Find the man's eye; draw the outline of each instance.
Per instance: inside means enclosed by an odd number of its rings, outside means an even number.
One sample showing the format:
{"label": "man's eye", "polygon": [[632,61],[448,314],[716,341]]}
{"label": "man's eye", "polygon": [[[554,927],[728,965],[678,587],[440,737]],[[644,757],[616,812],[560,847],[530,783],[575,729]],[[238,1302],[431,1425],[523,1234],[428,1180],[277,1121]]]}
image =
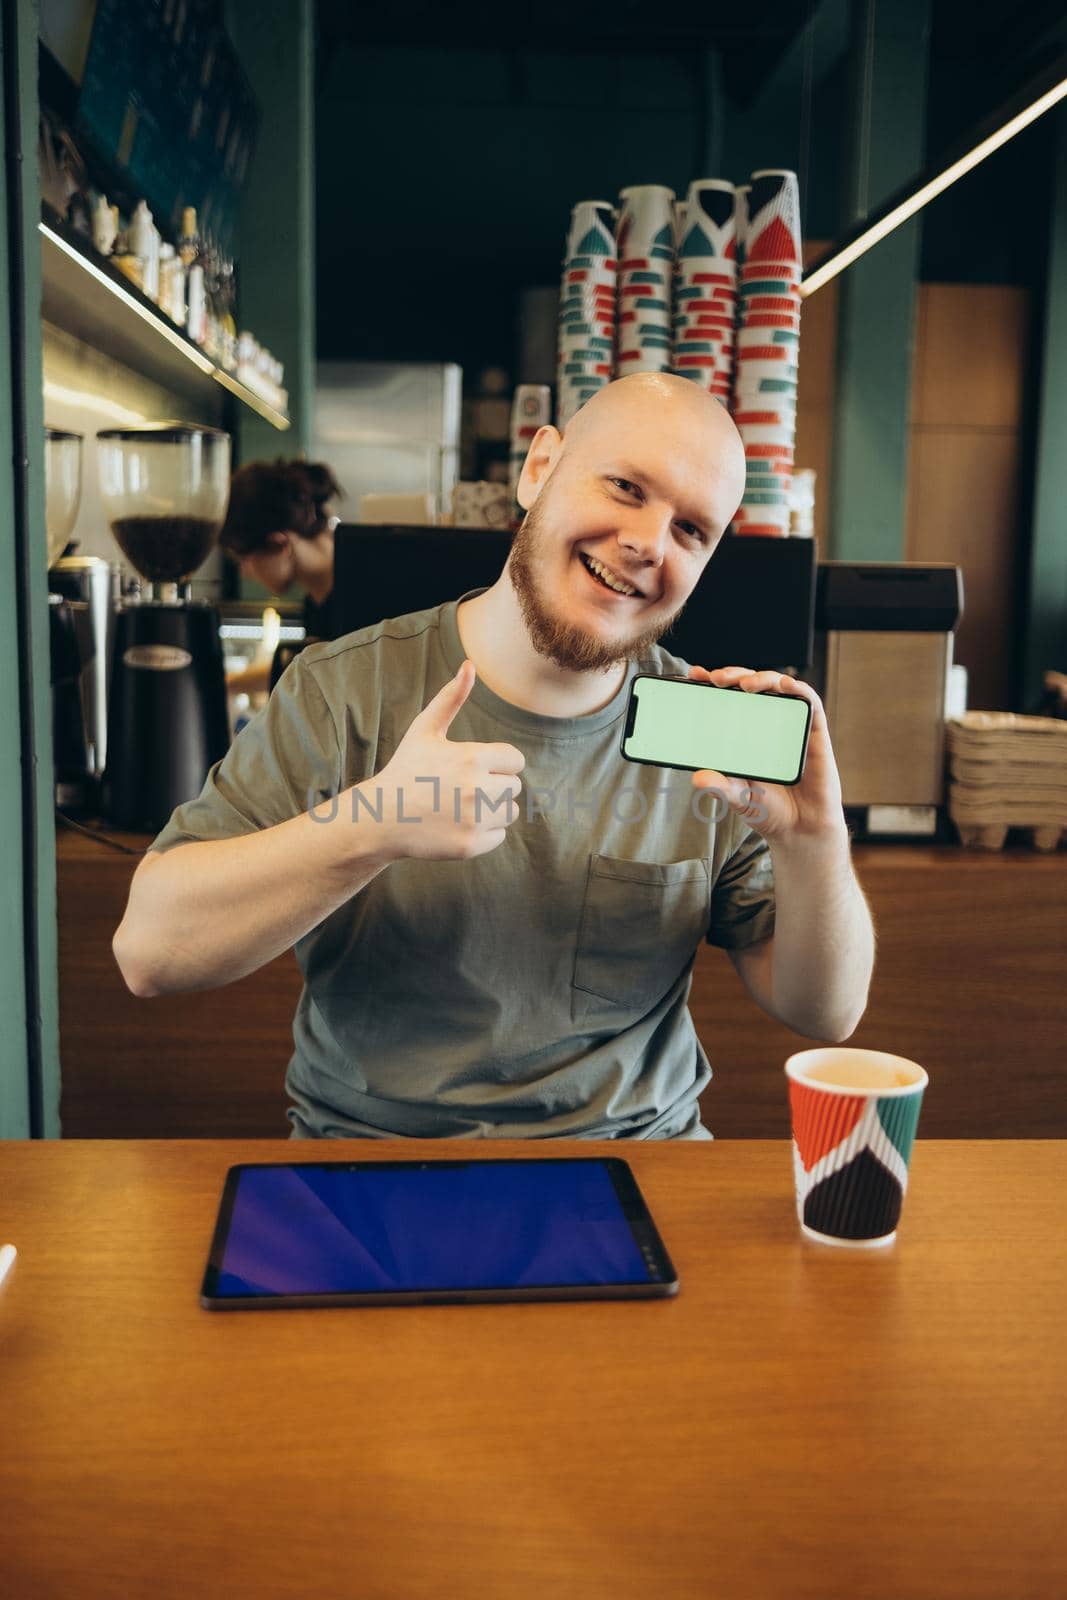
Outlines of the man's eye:
{"label": "man's eye", "polygon": [[625,492],[636,494],[638,491],[636,485],[629,481],[618,477],[613,477],[609,480],[615,485]]}
{"label": "man's eye", "polygon": [[687,523],[679,523],[678,525],[684,533],[697,539],[702,542],[704,541],[704,535],[702,531],[694,525]]}

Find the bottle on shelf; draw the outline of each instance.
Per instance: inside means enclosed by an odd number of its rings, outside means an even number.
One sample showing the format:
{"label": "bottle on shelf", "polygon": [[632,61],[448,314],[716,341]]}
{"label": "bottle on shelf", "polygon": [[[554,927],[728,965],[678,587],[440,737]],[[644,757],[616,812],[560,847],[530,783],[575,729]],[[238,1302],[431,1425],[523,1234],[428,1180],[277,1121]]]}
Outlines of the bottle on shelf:
{"label": "bottle on shelf", "polygon": [[235,318],[236,300],[236,286],[233,260],[229,258],[221,258],[218,301],[220,318],[221,359],[226,371],[235,372],[238,364],[237,349],[237,327]]}
{"label": "bottle on shelf", "polygon": [[141,286],[145,294],[154,301],[158,301],[159,292],[160,236],[156,228],[146,202],[142,199],[137,203],[130,224],[129,232],[131,252],[141,260]]}
{"label": "bottle on shelf", "polygon": [[159,304],[162,311],[179,327],[184,326],[186,314],[185,297],[185,269],[173,246],[168,243],[163,243],[160,252],[160,281]]}
{"label": "bottle on shelf", "polygon": [[142,258],[133,250],[131,242],[131,225],[127,223],[123,225],[120,218],[120,225],[113,245],[112,262],[127,278],[139,288],[143,287],[143,267]]}
{"label": "bottle on shelf", "polygon": [[205,233],[202,240],[202,247],[199,262],[203,266],[204,280],[204,336],[201,342],[205,353],[215,362],[221,364],[218,310],[217,306],[218,290],[218,260],[216,248],[212,237]]}
{"label": "bottle on shelf", "polygon": [[193,266],[199,252],[199,240],[197,232],[197,216],[195,207],[184,207],[182,214],[182,226],[178,246],[178,254],[187,270]]}
{"label": "bottle on shelf", "polygon": [[114,246],[118,232],[118,208],[109,204],[105,195],[97,191],[93,205],[92,216],[93,244],[99,253],[106,256],[110,255]]}
{"label": "bottle on shelf", "polygon": [[206,334],[206,305],[204,265],[202,255],[202,242],[197,230],[197,219],[195,207],[185,207],[183,212],[182,233],[178,248],[178,253],[186,269],[186,296],[187,306],[186,319],[188,336],[197,344],[203,346]]}

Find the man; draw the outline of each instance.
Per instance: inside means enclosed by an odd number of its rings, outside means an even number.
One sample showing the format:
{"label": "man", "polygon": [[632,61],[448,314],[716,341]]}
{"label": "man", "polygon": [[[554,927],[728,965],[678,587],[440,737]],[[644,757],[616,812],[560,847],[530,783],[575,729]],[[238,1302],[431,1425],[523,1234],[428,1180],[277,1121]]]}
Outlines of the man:
{"label": "man", "polygon": [[534,437],[518,489],[526,514],[501,577],[490,589],[308,649],[284,673],[267,707],[239,736],[196,800],[178,809],[138,869],[113,949],[129,988],[141,996],[214,987],[238,979],[293,946],[305,978],[287,1080],[293,1136],[705,1137],[696,1098],[712,1076],[687,1008],[693,958],[702,939],[727,949],[754,999],[770,1014],[812,1038],[844,1040],[863,1014],[873,961],[873,928],[851,865],[838,778],[821,703],[807,684],[738,666],[687,668],[697,680],[802,696],[814,706],[806,770],[800,785],[752,790],[715,772],[690,775],[623,762],[618,744],[634,671],[684,675],[687,666],[655,643],[684,605],[739,502],[744,480],[743,447],[726,411],[685,379],[638,374],[606,387],[559,433],[546,426]]}

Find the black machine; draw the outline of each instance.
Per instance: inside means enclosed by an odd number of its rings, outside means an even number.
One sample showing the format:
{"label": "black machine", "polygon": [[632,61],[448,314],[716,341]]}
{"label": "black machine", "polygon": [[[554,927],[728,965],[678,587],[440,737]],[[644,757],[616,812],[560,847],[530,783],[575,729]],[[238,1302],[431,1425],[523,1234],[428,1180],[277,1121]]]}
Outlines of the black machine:
{"label": "black machine", "polygon": [[216,607],[190,598],[187,581],[213,548],[227,503],[230,473],[230,436],[210,428],[177,424],[103,431],[97,435],[102,497],[113,533],[124,554],[151,587],[147,598],[121,603],[115,614],[110,673],[106,761],[101,794],[103,815],[118,826],[156,832],[165,825],[175,807],[199,794],[209,767],[226,753],[230,740],[223,653]]}
{"label": "black machine", "polygon": [[117,826],[156,832],[168,821],[175,807],[199,794],[209,768],[224,756],[230,742],[223,653],[216,609],[208,603],[189,601],[183,603],[143,602],[125,606],[116,613],[108,726],[108,759],[102,785],[102,813]]}
{"label": "black machine", "polygon": [[[722,539],[677,624],[660,642],[667,650],[692,663],[712,667],[731,665],[802,671],[813,661],[816,554],[814,540],[748,538],[728,534]],[[493,584],[501,574],[513,537],[505,530],[341,524],[336,527],[333,606],[336,636],[371,626],[383,619],[427,609]]]}

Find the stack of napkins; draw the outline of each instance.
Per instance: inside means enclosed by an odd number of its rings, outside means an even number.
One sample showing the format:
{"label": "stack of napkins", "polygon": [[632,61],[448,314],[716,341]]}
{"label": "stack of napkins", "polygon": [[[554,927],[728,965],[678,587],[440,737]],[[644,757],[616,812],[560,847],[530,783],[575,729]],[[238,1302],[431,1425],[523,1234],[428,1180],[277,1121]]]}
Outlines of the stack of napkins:
{"label": "stack of napkins", "polygon": [[949,760],[948,810],[964,842],[1000,849],[1009,826],[1031,828],[1035,845],[1041,849],[1055,849],[1062,829],[1067,827],[1067,720],[1011,713],[971,711],[948,721],[946,729]]}

